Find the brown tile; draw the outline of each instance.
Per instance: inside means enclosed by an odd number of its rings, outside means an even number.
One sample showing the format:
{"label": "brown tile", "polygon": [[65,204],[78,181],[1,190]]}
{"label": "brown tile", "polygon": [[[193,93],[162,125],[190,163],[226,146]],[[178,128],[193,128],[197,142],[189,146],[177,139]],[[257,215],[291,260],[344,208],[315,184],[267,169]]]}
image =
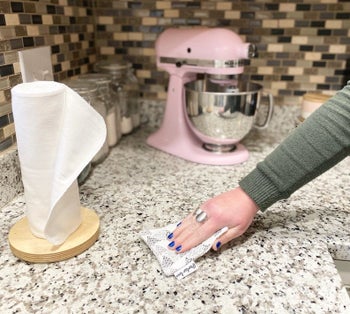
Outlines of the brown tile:
{"label": "brown tile", "polygon": [[0,128],[0,142],[1,142],[5,139],[4,132],[3,128]]}
{"label": "brown tile", "polygon": [[10,1],[0,1],[0,13],[11,13]]}

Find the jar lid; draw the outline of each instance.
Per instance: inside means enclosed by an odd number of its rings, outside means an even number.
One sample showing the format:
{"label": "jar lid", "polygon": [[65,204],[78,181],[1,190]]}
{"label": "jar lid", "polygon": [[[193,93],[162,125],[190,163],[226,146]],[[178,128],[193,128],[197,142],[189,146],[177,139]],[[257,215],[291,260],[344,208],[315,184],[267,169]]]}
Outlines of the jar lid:
{"label": "jar lid", "polygon": [[100,60],[102,61],[98,61],[95,65],[95,69],[98,71],[106,71],[112,74],[116,74],[120,72],[120,71],[124,71],[132,67],[131,63],[126,61],[121,61],[115,62],[117,61],[104,60]]}
{"label": "jar lid", "polygon": [[318,93],[307,93],[303,95],[303,99],[307,101],[319,103],[323,103],[329,99],[330,97],[331,99],[331,95],[329,95]]}
{"label": "jar lid", "polygon": [[97,92],[97,84],[90,81],[85,81],[81,80],[69,79],[71,80],[66,80],[62,82],[62,83],[66,85],[78,93],[78,94],[83,95],[92,94]]}
{"label": "jar lid", "polygon": [[106,84],[110,83],[112,79],[110,75],[106,74],[98,73],[86,73],[88,74],[83,74],[78,76],[77,79],[83,81],[87,81],[92,82],[99,85],[102,84]]}

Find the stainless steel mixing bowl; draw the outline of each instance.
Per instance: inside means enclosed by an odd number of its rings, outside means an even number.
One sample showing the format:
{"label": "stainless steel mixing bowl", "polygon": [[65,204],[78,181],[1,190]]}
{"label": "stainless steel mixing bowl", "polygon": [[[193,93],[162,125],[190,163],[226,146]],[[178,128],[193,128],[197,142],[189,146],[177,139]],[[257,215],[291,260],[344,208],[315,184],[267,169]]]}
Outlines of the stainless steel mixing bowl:
{"label": "stainless steel mixing bowl", "polygon": [[255,83],[221,79],[217,80],[208,78],[206,79],[193,81],[185,84],[185,94],[186,110],[189,124],[194,133],[201,139],[206,149],[213,151],[223,152],[234,150],[235,145],[247,135],[253,127],[260,128],[266,128],[271,118],[273,110],[273,100],[272,95],[269,95],[269,105],[266,120],[259,126],[255,121],[262,95],[262,86]]}

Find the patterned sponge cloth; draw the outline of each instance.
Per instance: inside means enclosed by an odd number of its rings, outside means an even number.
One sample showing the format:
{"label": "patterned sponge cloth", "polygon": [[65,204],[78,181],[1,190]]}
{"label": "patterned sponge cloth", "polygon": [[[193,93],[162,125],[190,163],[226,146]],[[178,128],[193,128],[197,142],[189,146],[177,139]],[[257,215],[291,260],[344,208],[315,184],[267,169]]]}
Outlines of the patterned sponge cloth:
{"label": "patterned sponge cloth", "polygon": [[168,248],[169,241],[167,237],[176,227],[178,223],[174,223],[161,228],[156,229],[144,230],[140,232],[140,236],[150,248],[156,257],[165,275],[168,276],[174,275],[177,279],[181,279],[192,273],[198,269],[198,266],[194,263],[195,260],[209,251],[215,240],[229,229],[226,227],[220,229],[209,238],[197,246],[183,253],[178,253]]}

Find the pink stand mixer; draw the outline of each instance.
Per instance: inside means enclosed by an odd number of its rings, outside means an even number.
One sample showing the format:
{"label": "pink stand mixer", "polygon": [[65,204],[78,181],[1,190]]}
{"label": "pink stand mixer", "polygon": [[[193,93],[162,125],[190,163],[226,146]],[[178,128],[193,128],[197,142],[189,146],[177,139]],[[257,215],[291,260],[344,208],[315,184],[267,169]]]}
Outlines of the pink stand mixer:
{"label": "pink stand mixer", "polygon": [[[254,117],[259,103],[261,86],[257,84],[249,85],[238,82],[237,75],[241,74],[248,59],[256,56],[256,49],[254,45],[243,42],[237,34],[227,29],[219,28],[207,28],[177,29],[171,28],[164,31],[157,39],[156,44],[157,66],[166,70],[170,75],[166,107],[161,127],[147,138],[147,144],[158,149],[192,162],[215,165],[228,165],[244,162],[248,157],[248,151],[239,141],[245,136],[254,125]],[[208,126],[208,132],[201,130],[194,122],[194,118],[205,118],[207,122],[209,118],[222,119],[223,123],[230,123],[230,118],[226,113],[235,117],[231,125],[237,130],[244,121],[246,131],[238,133],[227,134],[218,127],[214,126]],[[265,128],[272,113],[272,100],[270,101],[268,117],[263,125],[256,127]],[[206,77],[205,81],[196,80],[199,74]],[[191,112],[195,112],[198,117],[191,117]],[[250,118],[245,123],[243,118]],[[238,123],[236,117],[241,117]],[[235,120],[236,126],[232,124]]]}

